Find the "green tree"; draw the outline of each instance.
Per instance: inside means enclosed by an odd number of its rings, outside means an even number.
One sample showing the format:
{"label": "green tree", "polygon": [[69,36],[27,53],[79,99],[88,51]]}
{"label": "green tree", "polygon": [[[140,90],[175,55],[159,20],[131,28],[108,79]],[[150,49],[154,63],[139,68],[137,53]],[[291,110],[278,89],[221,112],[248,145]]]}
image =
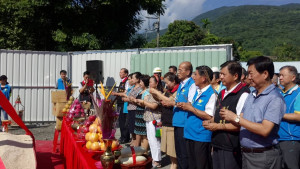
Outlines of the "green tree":
{"label": "green tree", "polygon": [[150,14],[158,13],[163,14],[164,8],[162,2],[165,0],[126,0],[122,1],[110,0],[24,0],[0,0],[0,44],[1,48],[12,49],[35,50],[57,50],[61,51],[76,50],[101,49],[123,48],[136,31],[140,26],[142,20],[137,16],[141,10],[145,10]]}
{"label": "green tree", "polygon": [[206,31],[207,34],[210,34],[209,27],[211,23],[208,18],[203,19],[201,20],[202,24],[202,28]]}
{"label": "green tree", "polygon": [[273,55],[277,57],[276,61],[296,61],[300,59],[300,47],[297,47],[293,45],[284,43],[283,44],[278,46],[274,48],[273,53]]}
{"label": "green tree", "polygon": [[[240,57],[238,52],[237,49],[240,44],[229,38],[222,38],[217,36],[213,34],[207,33],[205,34],[203,30],[200,26],[196,25],[195,23],[191,21],[178,20],[171,23],[168,26],[167,32],[160,38],[160,47],[184,46],[201,45],[222,44],[233,44],[233,55],[238,61]],[[145,45],[144,47],[149,48],[155,48],[156,46],[156,41],[155,39]]]}
{"label": "green tree", "polygon": [[[159,43],[161,48],[162,47],[181,46],[185,46],[196,45],[200,44],[201,40],[205,37],[204,33],[199,26],[194,23],[194,22],[182,20],[177,20],[168,25],[168,31],[161,37]],[[146,47],[154,47],[156,46],[154,40],[153,41],[147,44]]]}

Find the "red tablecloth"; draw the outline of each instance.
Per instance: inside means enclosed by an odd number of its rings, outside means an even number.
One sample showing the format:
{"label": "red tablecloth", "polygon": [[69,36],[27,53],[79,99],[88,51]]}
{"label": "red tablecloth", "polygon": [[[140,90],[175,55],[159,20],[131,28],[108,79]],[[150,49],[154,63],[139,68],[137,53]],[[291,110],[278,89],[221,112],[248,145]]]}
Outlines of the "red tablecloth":
{"label": "red tablecloth", "polygon": [[66,120],[64,119],[63,119],[61,131],[61,137],[60,150],[61,154],[65,157],[65,161],[66,169],[97,169],[96,165],[95,164],[96,162],[100,162],[100,154],[92,153],[87,152],[83,149],[84,143],[81,141],[76,140],[75,136],[74,131],[71,127],[66,124]]}

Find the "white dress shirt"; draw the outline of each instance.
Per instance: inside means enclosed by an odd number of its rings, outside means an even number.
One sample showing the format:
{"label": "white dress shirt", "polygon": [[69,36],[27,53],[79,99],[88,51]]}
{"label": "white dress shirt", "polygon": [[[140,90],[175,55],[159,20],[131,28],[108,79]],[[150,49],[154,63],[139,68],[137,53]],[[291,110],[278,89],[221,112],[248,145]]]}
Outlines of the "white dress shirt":
{"label": "white dress shirt", "polygon": [[[249,93],[244,92],[240,97],[236,107],[236,114],[239,115],[240,115],[241,112],[245,102],[249,94]],[[238,84],[233,87],[233,88],[228,91],[227,92],[227,88],[226,87],[224,97],[223,99],[230,93],[234,90],[235,90],[235,88],[241,83],[238,83]]]}

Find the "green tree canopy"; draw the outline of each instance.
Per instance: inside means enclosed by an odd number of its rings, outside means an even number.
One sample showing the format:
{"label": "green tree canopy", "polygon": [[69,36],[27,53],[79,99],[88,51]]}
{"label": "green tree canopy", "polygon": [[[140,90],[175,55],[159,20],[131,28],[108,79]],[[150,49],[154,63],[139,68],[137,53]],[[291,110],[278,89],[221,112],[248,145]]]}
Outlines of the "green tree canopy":
{"label": "green tree canopy", "polygon": [[163,7],[162,0],[124,0],[120,1],[112,0],[0,0],[0,47],[7,49],[38,50],[53,50],[66,51],[77,50],[100,49],[122,48],[136,32],[141,23],[141,19],[137,16],[141,10],[145,10],[150,14],[158,13],[163,14]]}
{"label": "green tree canopy", "polygon": [[[191,21],[180,20],[176,20],[168,25],[168,30],[160,39],[159,43],[160,47],[182,46],[196,45],[200,44],[201,40],[205,37],[204,33],[198,25]],[[156,45],[155,40],[145,45],[148,47],[155,47]]]}
{"label": "green tree canopy", "polygon": [[[208,32],[205,33],[202,28],[191,21],[179,20],[177,20],[172,23],[171,22],[168,26],[167,32],[160,38],[159,45],[161,47],[183,46],[201,45],[222,44],[233,44],[233,56],[237,59],[239,59],[239,55],[237,51],[237,46],[238,48],[239,44],[229,38],[222,38]],[[152,41],[146,44],[145,47],[152,48],[156,47],[156,40],[152,40]]]}

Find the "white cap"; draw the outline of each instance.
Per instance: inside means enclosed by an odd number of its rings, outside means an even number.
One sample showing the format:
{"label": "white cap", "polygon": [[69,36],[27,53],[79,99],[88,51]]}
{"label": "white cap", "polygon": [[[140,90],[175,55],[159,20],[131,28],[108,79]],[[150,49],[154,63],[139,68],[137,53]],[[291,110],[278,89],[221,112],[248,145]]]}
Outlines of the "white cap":
{"label": "white cap", "polygon": [[156,67],[153,69],[153,73],[162,73],[162,69],[160,67]]}
{"label": "white cap", "polygon": [[219,71],[218,67],[213,67],[210,69],[214,72],[219,72]]}

